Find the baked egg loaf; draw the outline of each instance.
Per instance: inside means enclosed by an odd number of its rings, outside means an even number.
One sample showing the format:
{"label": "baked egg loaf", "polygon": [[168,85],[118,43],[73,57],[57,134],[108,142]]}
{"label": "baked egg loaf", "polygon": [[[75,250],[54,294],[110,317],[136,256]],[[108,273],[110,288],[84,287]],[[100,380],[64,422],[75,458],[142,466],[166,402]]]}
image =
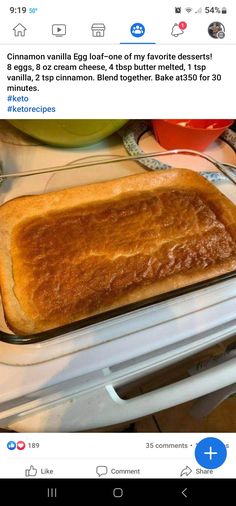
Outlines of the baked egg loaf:
{"label": "baked egg loaf", "polygon": [[17,334],[26,335],[38,333],[80,320],[181,287],[217,276],[236,269],[236,206],[201,176],[187,169],[171,169],[161,172],[140,174],[102,183],[81,186],[41,195],[21,197],[8,202],[0,207],[0,287],[5,318],[9,328]]}

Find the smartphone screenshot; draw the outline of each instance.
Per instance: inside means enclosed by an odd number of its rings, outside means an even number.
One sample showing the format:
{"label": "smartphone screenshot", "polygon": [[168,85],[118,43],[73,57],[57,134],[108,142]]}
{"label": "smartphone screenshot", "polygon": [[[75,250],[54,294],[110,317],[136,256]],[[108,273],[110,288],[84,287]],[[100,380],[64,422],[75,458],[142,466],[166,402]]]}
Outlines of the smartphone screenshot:
{"label": "smartphone screenshot", "polygon": [[230,494],[235,482],[236,414],[236,128],[235,81],[236,9],[234,0],[215,3],[139,0],[112,4],[105,0],[87,2],[85,6],[76,1],[2,0],[0,7],[0,451],[1,455],[0,480],[2,491],[30,505],[36,496],[42,504],[63,504],[71,498],[102,501],[106,504],[136,504],[139,499],[149,501],[165,499],[180,504],[193,504],[198,500],[212,501]]}

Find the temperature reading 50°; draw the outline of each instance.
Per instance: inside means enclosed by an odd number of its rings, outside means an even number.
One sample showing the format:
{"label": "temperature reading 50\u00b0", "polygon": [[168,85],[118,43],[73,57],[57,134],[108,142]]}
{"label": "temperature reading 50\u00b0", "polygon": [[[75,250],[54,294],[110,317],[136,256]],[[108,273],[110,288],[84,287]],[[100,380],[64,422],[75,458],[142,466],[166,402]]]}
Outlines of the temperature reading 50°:
{"label": "temperature reading 50\u00b0", "polygon": [[31,14],[35,14],[38,10],[38,8],[34,7],[30,7],[29,10],[30,15]]}

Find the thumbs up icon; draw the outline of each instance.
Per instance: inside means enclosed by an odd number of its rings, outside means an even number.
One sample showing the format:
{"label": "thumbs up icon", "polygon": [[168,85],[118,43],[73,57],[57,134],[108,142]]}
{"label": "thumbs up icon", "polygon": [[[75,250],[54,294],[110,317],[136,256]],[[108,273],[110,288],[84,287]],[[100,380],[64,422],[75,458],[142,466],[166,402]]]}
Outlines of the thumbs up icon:
{"label": "thumbs up icon", "polygon": [[25,476],[28,477],[35,477],[37,474],[37,469],[35,468],[31,465],[30,468],[25,470]]}

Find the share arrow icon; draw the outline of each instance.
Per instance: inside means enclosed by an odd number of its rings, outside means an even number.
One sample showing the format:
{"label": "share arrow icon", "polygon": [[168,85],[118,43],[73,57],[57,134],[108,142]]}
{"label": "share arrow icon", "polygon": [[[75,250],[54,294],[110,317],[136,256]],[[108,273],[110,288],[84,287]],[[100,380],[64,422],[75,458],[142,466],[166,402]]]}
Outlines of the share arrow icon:
{"label": "share arrow icon", "polygon": [[181,472],[180,476],[182,477],[183,476],[188,476],[192,473],[192,469],[190,467],[186,466]]}

